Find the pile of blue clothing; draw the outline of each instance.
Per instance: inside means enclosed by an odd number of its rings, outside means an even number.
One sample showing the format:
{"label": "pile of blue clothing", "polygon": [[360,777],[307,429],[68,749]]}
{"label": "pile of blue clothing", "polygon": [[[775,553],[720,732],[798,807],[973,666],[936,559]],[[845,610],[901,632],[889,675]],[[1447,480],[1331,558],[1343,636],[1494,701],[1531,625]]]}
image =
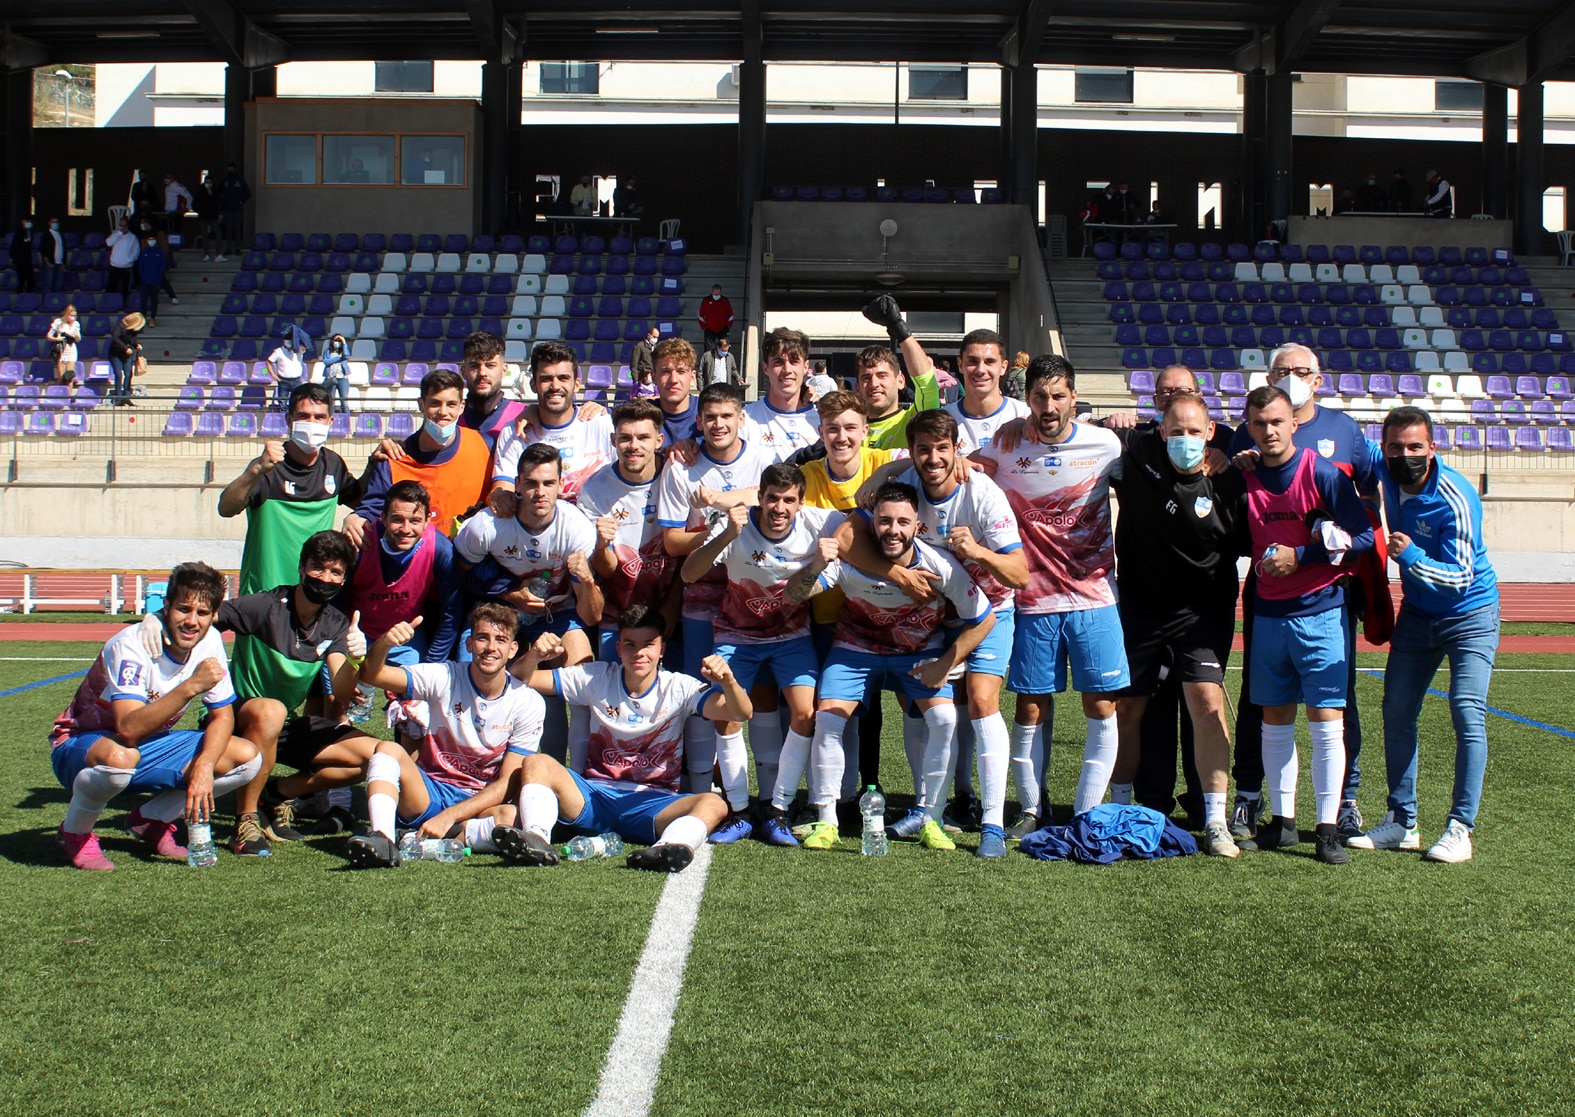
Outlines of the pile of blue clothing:
{"label": "pile of blue clothing", "polygon": [[1043,860],[1071,860],[1083,863],[1108,864],[1124,858],[1148,859],[1196,854],[1199,849],[1193,837],[1159,812],[1140,806],[1103,804],[1073,818],[1066,826],[1046,826],[1023,837],[1019,846],[1022,853]]}

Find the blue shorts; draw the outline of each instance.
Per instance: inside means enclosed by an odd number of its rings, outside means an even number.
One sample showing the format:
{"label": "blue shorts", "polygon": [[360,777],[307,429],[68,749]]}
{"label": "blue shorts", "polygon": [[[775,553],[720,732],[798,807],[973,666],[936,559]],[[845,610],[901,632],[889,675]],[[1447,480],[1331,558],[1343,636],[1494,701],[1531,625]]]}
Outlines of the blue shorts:
{"label": "blue shorts", "polygon": [[579,832],[593,835],[609,832],[616,832],[625,840],[647,845],[655,844],[657,839],[656,822],[657,816],[685,796],[649,787],[622,787],[599,781],[589,781],[571,769],[570,774],[585,800],[585,806],[578,816],[564,825]]}
{"label": "blue shorts", "polygon": [[[170,790],[183,786],[185,771],[201,750],[204,733],[200,730],[174,730],[146,739],[138,746],[139,758],[132,780],[126,787],[127,792],[153,793]],[[107,733],[86,732],[72,737],[51,750],[51,763],[57,779],[64,788],[70,791],[78,774],[87,767],[87,754],[92,745]]]}
{"label": "blue shorts", "polygon": [[[967,658],[966,665],[968,672],[1005,678],[1012,657],[1015,632],[1015,608],[1007,608],[994,612],[994,624],[981,643]],[[957,630],[948,630],[948,636],[955,636]]]}
{"label": "blue shorts", "polygon": [[617,628],[600,627],[597,633],[597,657],[599,661],[604,662],[617,663],[621,662],[617,649],[617,644],[619,632]]}
{"label": "blue shorts", "polygon": [[473,796],[477,792],[448,783],[436,780],[424,771],[420,772],[429,796],[429,806],[418,816],[410,821],[400,817],[399,821],[410,828],[418,827],[442,811]]}
{"label": "blue shorts", "polygon": [[1037,695],[1063,692],[1067,686],[1067,668],[1070,661],[1072,686],[1080,693],[1106,693],[1126,688],[1130,681],[1118,606],[1112,605],[1064,613],[1024,614],[1022,624],[1016,626],[1012,655],[1010,689],[1017,694]]}
{"label": "blue shorts", "polygon": [[1250,660],[1250,699],[1256,705],[1268,707],[1300,703],[1311,708],[1343,708],[1346,704],[1348,676],[1348,633],[1343,606],[1306,616],[1285,618],[1254,616]]}
{"label": "blue shorts", "polygon": [[885,681],[910,701],[934,698],[953,698],[953,688],[949,681],[936,689],[927,688],[909,672],[914,666],[926,660],[935,658],[940,649],[902,655],[881,655],[833,646],[821,674],[819,698],[823,700],[846,701],[861,703]]}
{"label": "blue shorts", "polygon": [[727,661],[735,676],[746,691],[753,686],[762,669],[782,688],[798,686],[815,688],[819,680],[819,661],[812,638],[807,636],[780,642],[752,644],[719,643],[715,652]]}
{"label": "blue shorts", "polygon": [[682,639],[682,656],[683,672],[699,679],[702,661],[713,653],[715,635],[712,624],[708,621],[683,617],[681,621]]}

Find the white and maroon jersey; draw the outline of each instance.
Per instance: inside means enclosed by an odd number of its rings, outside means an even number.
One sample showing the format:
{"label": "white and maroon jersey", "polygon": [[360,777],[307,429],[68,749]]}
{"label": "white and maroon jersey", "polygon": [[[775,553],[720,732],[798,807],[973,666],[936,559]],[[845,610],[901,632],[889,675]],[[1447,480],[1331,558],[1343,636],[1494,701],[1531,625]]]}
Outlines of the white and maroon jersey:
{"label": "white and maroon jersey", "polygon": [[990,603],[965,569],[950,554],[915,539],[914,556],[908,567],[939,575],[938,596],[930,602],[915,602],[893,583],[876,579],[841,559],[827,566],[818,579],[822,589],[841,588],[846,599],[834,635],[834,645],[877,655],[908,655],[942,647],[942,624],[948,602],[965,625],[975,622],[990,612]]}
{"label": "white and maroon jersey", "polygon": [[800,451],[820,440],[820,415],[812,403],[796,410],[784,411],[773,408],[766,398],[762,397],[745,406],[745,421],[740,436],[756,446],[773,461],[782,461]]}
{"label": "white and maroon jersey", "polygon": [[[714,566],[726,571],[726,584],[713,627],[717,643],[766,643],[793,639],[809,635],[810,602],[796,603],[785,601],[784,592],[789,578],[818,553],[818,540],[842,521],[844,514],[825,509],[804,507],[797,513],[786,537],[772,541],[758,529],[759,509],[752,510],[750,521],[718,557]],[[707,541],[727,530],[726,520],[714,527]]]}
{"label": "white and maroon jersey", "polygon": [[417,765],[434,780],[477,792],[495,778],[506,752],[522,755],[538,751],[544,722],[545,706],[541,696],[517,679],[507,675],[504,693],[491,700],[476,692],[468,663],[451,662],[406,666],[405,701],[426,701],[429,708],[429,723],[417,756]]}
{"label": "white and maroon jersey", "polygon": [[657,522],[656,487],[660,474],[648,482],[627,482],[622,476],[615,461],[593,474],[580,488],[577,507],[592,525],[603,516],[617,520],[618,528],[613,544],[618,573],[612,578],[600,577],[604,593],[603,627],[614,626],[624,610],[637,601],[659,609],[665,601],[681,564],[665,552],[662,529]]}
{"label": "white and maroon jersey", "polygon": [[1073,612],[1115,604],[1114,545],[1109,498],[1109,482],[1121,459],[1121,445],[1115,433],[1078,421],[1068,440],[1054,445],[1024,441],[1011,453],[1000,452],[993,444],[981,453],[998,464],[994,482],[1005,492],[1016,517],[1029,565],[1029,587],[1016,592],[1017,609],[1026,614]]}
{"label": "white and maroon jersey", "polygon": [[[1013,510],[1004,492],[980,471],[970,471],[968,479],[957,487],[950,496],[939,502],[929,501],[916,470],[909,470],[897,477],[897,481],[911,485],[919,495],[920,540],[943,549],[952,526],[967,526],[976,542],[995,553],[1006,553],[1023,548]],[[989,599],[992,609],[1008,609],[1014,606],[1014,591],[997,580],[982,566],[974,562],[962,563]]]}
{"label": "white and maroon jersey", "polygon": [[[694,464],[687,467],[670,460],[657,485],[657,520],[662,529],[710,530],[726,514],[716,509],[693,509],[690,503],[691,495],[702,485],[719,492],[757,485],[762,470],[776,460],[750,442],[740,437],[736,456],[729,462],[719,462],[701,446]],[[708,620],[713,618],[722,596],[726,573],[720,568],[714,568],[703,579],[684,585],[682,615],[689,619]]]}
{"label": "white and maroon jersey", "polygon": [[1009,397],[1004,397],[1001,405],[989,415],[982,417],[973,416],[964,409],[962,399],[943,408],[957,420],[959,427],[958,454],[970,455],[991,444],[996,431],[1004,424],[1018,418],[1026,418],[1032,413],[1026,402]]}
{"label": "white and maroon jersey", "polygon": [[[138,625],[131,625],[115,635],[104,646],[68,706],[56,720],[51,733],[51,746],[56,747],[75,735],[88,732],[114,732],[113,701],[125,699],[151,704],[185,682],[205,659],[214,658],[227,667],[223,677],[201,698],[207,708],[213,709],[232,704],[236,699],[222,636],[217,628],[211,628],[183,662],[174,661],[167,651],[154,660],[141,645]],[[172,729],[186,713],[185,704],[162,726],[161,733]]]}
{"label": "white and maroon jersey", "polygon": [[548,602],[549,609],[572,608],[574,604],[572,584],[566,563],[569,555],[577,552],[589,559],[598,544],[594,527],[576,507],[559,499],[551,521],[539,531],[531,531],[515,516],[501,520],[486,508],[466,521],[453,541],[461,560],[473,567],[489,555],[511,574],[521,578],[548,571],[548,592],[536,594]]}
{"label": "white and maroon jersey", "polygon": [[693,676],[660,670],[651,686],[641,695],[630,695],[625,687],[623,667],[616,663],[589,662],[552,671],[557,694],[571,705],[588,707],[591,712],[590,739],[583,776],[626,785],[646,786],[677,792],[683,768],[682,749],[684,723],[689,716],[698,714],[715,687]]}
{"label": "white and maroon jersey", "polygon": [[613,440],[613,427],[610,415],[604,413],[586,422],[576,416],[567,423],[555,427],[540,422],[541,438],[520,437],[514,424],[506,427],[499,437],[494,457],[493,480],[516,483],[520,456],[525,447],[536,440],[558,448],[562,464],[562,499],[573,501],[584,482],[598,470],[616,459]]}

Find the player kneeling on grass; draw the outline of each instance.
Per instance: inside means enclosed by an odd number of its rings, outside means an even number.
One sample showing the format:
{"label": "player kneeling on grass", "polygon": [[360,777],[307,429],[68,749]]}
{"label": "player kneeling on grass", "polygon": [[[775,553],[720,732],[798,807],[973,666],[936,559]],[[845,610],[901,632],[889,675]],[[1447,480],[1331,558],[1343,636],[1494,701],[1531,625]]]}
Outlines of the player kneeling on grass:
{"label": "player kneeling on grass", "polygon": [[410,640],[422,619],[396,624],[374,643],[361,669],[361,680],[405,699],[428,702],[431,720],[414,758],[397,742],[382,742],[365,769],[371,833],[351,839],[346,850],[352,868],[393,867],[402,863],[396,842],[396,822],[419,831],[422,837],[463,837],[473,851],[498,852],[492,838],[495,823],[513,821],[513,808],[504,795],[521,762],[539,748],[544,716],[543,699],[508,674],[508,665],[517,653],[518,616],[513,608],[486,602],[471,610],[467,642],[471,662],[393,666],[386,663],[390,649]]}
{"label": "player kneeling on grass", "polygon": [[496,828],[493,837],[505,858],[532,865],[555,865],[560,857],[549,842],[555,822],[581,834],[618,833],[624,840],[648,845],[626,857],[630,868],[676,872],[690,864],[694,851],[729,814],[728,802],[712,792],[684,795],[678,790],[684,769],[683,730],[690,715],[718,721],[746,722],[753,712],[749,697],[723,658],[710,654],[701,663],[701,679],[660,669],[667,623],[659,613],[638,603],[625,610],[619,620],[618,663],[596,662],[543,671],[537,665],[558,655],[562,641],[554,634],[543,634],[514,668],[537,691],[559,695],[572,705],[589,707],[593,718],[583,776],[543,754],[525,758],[519,772],[520,826]]}
{"label": "player kneeling on grass", "polygon": [[[913,486],[889,482],[878,489],[868,520],[881,556],[894,564],[925,571],[934,577],[937,597],[925,602],[914,601],[900,588],[840,559],[836,539],[821,539],[820,553],[789,580],[787,600],[799,603],[839,586],[847,597],[822,674],[811,754],[811,801],[821,816],[804,843],[807,849],[831,849],[838,841],[836,808],[845,765],[843,738],[849,716],[888,678],[923,715],[926,732],[916,807],[927,815],[915,836],[929,849],[955,849],[937,821],[950,769],[951,743],[957,720],[949,676],[978,647],[995,623],[988,599],[960,563],[951,554],[917,540],[919,498]],[[798,780],[780,775],[774,807],[785,810]],[[953,607],[962,626],[944,647],[942,626],[948,604]]]}
{"label": "player kneeling on grass", "polygon": [[[256,745],[233,734],[235,697],[222,640],[212,624],[226,589],[223,575],[202,563],[179,564],[171,573],[163,619],[165,646],[156,658],[142,648],[136,625],[127,627],[107,642],[66,710],[57,718],[51,737],[53,770],[71,797],[58,839],[74,866],[88,870],[113,870],[92,829],[110,799],[126,791],[157,793],[128,816],[125,826],[163,857],[184,858],[188,852],[175,841],[175,819],[208,821],[216,797],[241,787],[257,775],[261,763]],[[209,713],[203,729],[174,730],[192,700],[201,697]]]}

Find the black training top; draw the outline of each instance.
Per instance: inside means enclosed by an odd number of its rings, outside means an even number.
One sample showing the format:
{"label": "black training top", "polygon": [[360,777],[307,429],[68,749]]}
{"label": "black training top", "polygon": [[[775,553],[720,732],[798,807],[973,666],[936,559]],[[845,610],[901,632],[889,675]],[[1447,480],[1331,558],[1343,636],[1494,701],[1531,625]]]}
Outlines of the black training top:
{"label": "black training top", "polygon": [[254,508],[268,500],[280,500],[296,502],[318,502],[331,499],[346,507],[355,508],[359,499],[359,484],[340,455],[324,446],[310,465],[301,463],[287,449],[281,461],[259,479],[248,500],[248,506]]}
{"label": "black training top", "polygon": [[221,604],[214,624],[221,630],[253,637],[285,658],[299,662],[317,662],[332,651],[348,656],[345,635],[349,628],[349,618],[331,605],[325,605],[311,625],[303,625],[295,609],[295,586],[285,585],[270,590],[229,599]]}

